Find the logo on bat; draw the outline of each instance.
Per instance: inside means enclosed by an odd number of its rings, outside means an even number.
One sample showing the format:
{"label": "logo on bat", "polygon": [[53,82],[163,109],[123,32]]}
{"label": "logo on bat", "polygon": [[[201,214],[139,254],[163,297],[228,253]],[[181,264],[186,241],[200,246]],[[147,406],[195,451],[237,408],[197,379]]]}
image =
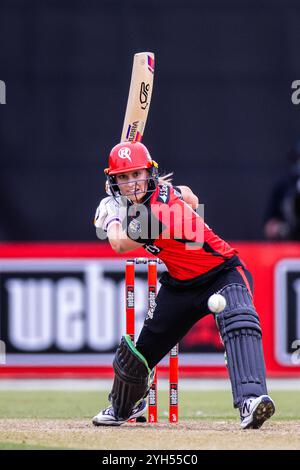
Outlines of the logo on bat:
{"label": "logo on bat", "polygon": [[127,159],[132,162],[132,160],[130,156],[131,155],[131,151],[130,149],[126,147],[123,147],[119,150],[118,155],[119,157],[123,159]]}
{"label": "logo on bat", "polygon": [[140,94],[140,101],[142,109],[145,110],[149,104],[148,100],[148,96],[150,87],[150,84],[145,84],[145,82],[143,82],[141,83]]}

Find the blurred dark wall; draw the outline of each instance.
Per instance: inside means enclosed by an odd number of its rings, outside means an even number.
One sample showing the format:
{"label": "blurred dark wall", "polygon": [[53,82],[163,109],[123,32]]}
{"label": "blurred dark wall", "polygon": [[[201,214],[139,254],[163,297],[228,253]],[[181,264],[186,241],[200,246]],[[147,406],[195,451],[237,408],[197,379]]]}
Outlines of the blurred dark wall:
{"label": "blurred dark wall", "polygon": [[288,1],[193,1],[189,0],[159,1],[84,1],[0,0],[0,79],[7,83],[7,105],[0,105],[0,201],[1,217],[0,238],[10,240],[95,240],[92,221],[98,201],[105,196],[103,169],[107,164],[107,154],[120,137],[128,93],[133,53],[148,50],[156,52],[156,71],[153,98],[144,140],[162,171],[175,171],[175,183],[190,185],[206,206],[206,221],[223,237],[231,239],[261,239],[264,212],[273,182],[286,169],[285,154],[299,136],[300,107],[291,104],[291,82],[300,78],[299,52],[300,36],[300,3]]}

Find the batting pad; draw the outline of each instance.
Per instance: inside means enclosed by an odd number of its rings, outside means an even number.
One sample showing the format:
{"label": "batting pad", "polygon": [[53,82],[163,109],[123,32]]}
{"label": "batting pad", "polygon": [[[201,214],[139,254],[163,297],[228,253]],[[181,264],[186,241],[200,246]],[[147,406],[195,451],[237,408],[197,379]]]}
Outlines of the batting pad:
{"label": "batting pad", "polygon": [[227,360],[227,366],[231,382],[234,405],[236,407],[240,407],[244,399],[252,396],[257,397],[261,395],[267,394],[265,375],[265,366],[262,345],[262,336],[259,319],[252,302],[251,296],[245,286],[237,284],[231,284],[223,289],[219,293],[225,297],[227,305],[224,311],[217,315],[216,319],[225,348]]}
{"label": "batting pad", "polygon": [[138,401],[142,399],[147,393],[149,386],[149,376],[150,372],[146,359],[138,351],[131,340],[129,334],[122,337],[121,342],[117,350],[113,363],[115,374],[114,381],[110,397],[116,418],[125,420],[128,419],[131,414],[132,410]]}

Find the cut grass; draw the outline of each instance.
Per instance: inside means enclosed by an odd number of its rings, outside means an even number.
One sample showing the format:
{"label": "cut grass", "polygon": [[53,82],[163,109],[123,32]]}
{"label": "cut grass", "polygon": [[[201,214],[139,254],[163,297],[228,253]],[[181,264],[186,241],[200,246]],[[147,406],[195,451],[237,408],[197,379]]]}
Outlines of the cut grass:
{"label": "cut grass", "polygon": [[[102,408],[108,406],[107,392],[73,391],[0,391],[0,418],[10,418],[79,419],[85,419],[89,420]],[[231,393],[226,391],[179,391],[179,411],[180,419],[207,420],[232,419],[236,420],[238,416],[238,410],[233,409]],[[275,391],[271,393],[276,405],[276,420],[300,420],[300,412],[299,391]],[[158,398],[160,419],[166,422],[168,413],[168,392],[161,391]]]}

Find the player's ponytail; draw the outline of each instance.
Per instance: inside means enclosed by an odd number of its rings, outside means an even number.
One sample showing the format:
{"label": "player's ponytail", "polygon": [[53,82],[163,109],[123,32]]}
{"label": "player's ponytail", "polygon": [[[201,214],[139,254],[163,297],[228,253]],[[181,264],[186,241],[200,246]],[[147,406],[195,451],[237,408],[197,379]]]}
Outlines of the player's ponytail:
{"label": "player's ponytail", "polygon": [[164,174],[158,177],[158,184],[162,185],[165,184],[170,186],[171,185],[172,185],[173,176],[173,172],[169,172],[171,173]]}

